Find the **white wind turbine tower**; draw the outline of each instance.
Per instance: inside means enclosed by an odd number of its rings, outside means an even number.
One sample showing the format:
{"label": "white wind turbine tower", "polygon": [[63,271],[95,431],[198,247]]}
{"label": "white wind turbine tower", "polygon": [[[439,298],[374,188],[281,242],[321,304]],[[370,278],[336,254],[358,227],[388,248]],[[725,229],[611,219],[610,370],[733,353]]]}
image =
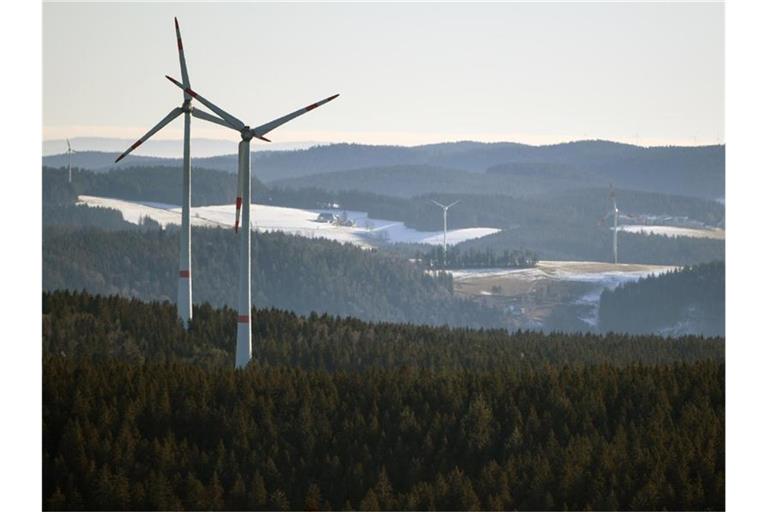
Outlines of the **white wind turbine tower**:
{"label": "white wind turbine tower", "polygon": [[241,139],[238,148],[238,196],[236,204],[236,212],[235,229],[237,230],[239,218],[242,211],[242,229],[240,233],[240,247],[237,338],[235,366],[239,368],[245,367],[251,359],[252,352],[251,339],[251,294],[250,241],[251,237],[250,210],[251,195],[250,190],[251,179],[250,148],[251,139],[255,138],[269,142],[265,135],[276,128],[336,98],[339,94],[334,95],[260,126],[252,128],[176,80],[167,76],[167,78],[180,88],[188,95],[196,99],[222,118],[230,128],[240,133]]}
{"label": "white wind turbine tower", "polygon": [[612,184],[610,187],[609,199],[611,200],[612,210],[607,213],[603,220],[607,219],[609,216],[613,215],[613,263],[618,264],[618,223],[619,209],[617,208],[616,195]]}
{"label": "white wind turbine tower", "polygon": [[73,150],[71,146],[70,141],[69,139],[66,139],[67,145],[68,167],[68,183],[72,182],[71,154],[78,152],[74,150]]}
{"label": "white wind turbine tower", "polygon": [[444,205],[436,201],[432,200],[430,201],[443,209],[444,230],[443,251],[443,263],[445,268],[447,265],[447,215],[448,209],[460,202],[460,200],[454,202],[448,205]]}
{"label": "white wind turbine tower", "polygon": [[[177,311],[185,326],[188,326],[192,316],[191,256],[191,232],[190,219],[191,185],[190,132],[190,126],[191,116],[224,126],[228,126],[224,121],[204,111],[198,110],[191,106],[192,97],[185,92],[182,105],[175,108],[156,125],[114,161],[117,163],[157,132],[180,115],[184,113],[183,172],[182,219],[180,234],[179,269],[177,304]],[[174,18],[182,80],[186,88],[190,86],[189,79],[178,21]]]}

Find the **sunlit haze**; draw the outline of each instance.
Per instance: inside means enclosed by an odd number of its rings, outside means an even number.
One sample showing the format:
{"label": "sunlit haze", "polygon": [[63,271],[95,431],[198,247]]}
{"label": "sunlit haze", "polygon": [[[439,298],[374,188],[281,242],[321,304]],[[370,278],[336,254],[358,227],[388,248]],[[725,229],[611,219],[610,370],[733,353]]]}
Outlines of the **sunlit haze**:
{"label": "sunlit haze", "polygon": [[[192,88],[252,125],[260,124],[338,91],[341,98],[271,134],[275,143],[306,141],[412,145],[453,140],[510,141],[540,144],[583,139],[607,139],[647,145],[724,143],[724,9],[722,4],[373,4],[141,4],[46,4],[43,9],[44,139],[99,137],[136,139],[182,101],[180,92],[163,75],[180,76],[172,17],[179,16]],[[195,120],[191,136],[237,141],[236,133]],[[157,135],[157,139],[181,139],[183,127],[181,117]]]}

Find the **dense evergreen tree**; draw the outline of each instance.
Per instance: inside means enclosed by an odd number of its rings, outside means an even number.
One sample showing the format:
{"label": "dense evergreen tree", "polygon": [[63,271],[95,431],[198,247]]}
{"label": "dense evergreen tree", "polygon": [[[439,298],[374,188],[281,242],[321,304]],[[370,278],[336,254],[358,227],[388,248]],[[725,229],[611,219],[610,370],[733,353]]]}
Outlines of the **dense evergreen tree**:
{"label": "dense evergreen tree", "polygon": [[528,268],[536,265],[538,258],[533,252],[525,250],[513,250],[495,251],[489,248],[483,251],[471,249],[465,250],[454,246],[450,247],[445,252],[441,246],[433,246],[422,252],[417,250],[414,257],[428,268],[464,269],[481,268]]}
{"label": "dense evergreen tree", "polygon": [[171,305],[69,292],[43,294],[43,496],[46,509],[408,509],[556,509],[573,508],[722,509],[724,505],[724,348],[723,339],[548,335],[372,323],[327,316],[304,317],[274,310],[254,310],[254,362],[245,370],[232,370],[235,312],[198,306],[191,330],[183,330]]}
{"label": "dense evergreen tree", "polygon": [[[366,322],[358,319],[314,314],[308,316],[272,309],[253,309],[253,353],[257,364],[271,366],[299,366],[308,370],[357,371],[371,368],[404,367],[465,370],[516,370],[535,369],[565,361],[572,365],[613,364],[668,364],[678,361],[694,362],[703,359],[724,360],[723,339],[708,339],[694,336],[672,339],[649,336],[576,334],[526,332],[508,333],[503,330],[453,328]],[[208,305],[195,306],[191,329],[183,329],[172,304],[145,303],[135,299],[96,296],[83,292],[57,291],[43,294],[43,346],[46,353],[100,361],[112,358],[135,363],[166,361],[193,363],[207,367],[229,367],[234,359],[236,312],[230,308],[216,309]]]}
{"label": "dense evergreen tree", "polygon": [[478,510],[489,509],[641,508],[646,509],[724,509],[724,366],[710,361],[666,366],[595,366],[578,369],[562,366],[522,375],[501,370],[484,373],[418,371],[409,373],[393,368],[352,373],[328,373],[281,367],[253,367],[247,371],[211,370],[175,363],[134,366],[116,362],[91,363],[59,357],[44,361],[44,497],[47,508],[110,509],[240,509],[242,504],[274,510],[325,508]]}
{"label": "dense evergreen tree", "polygon": [[613,290],[605,290],[601,296],[599,314],[600,329],[635,333],[640,332],[663,332],[671,335],[682,332],[695,330],[704,334],[721,336],[725,336],[725,263],[720,261],[681,269],[658,276],[651,276],[634,283],[626,283]]}

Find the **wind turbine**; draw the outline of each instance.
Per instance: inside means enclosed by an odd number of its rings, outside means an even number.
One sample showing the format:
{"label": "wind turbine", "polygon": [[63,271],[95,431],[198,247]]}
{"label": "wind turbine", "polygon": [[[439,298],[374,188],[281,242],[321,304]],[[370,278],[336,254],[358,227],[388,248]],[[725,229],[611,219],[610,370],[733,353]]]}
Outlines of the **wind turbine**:
{"label": "wind turbine", "polygon": [[444,205],[434,200],[430,201],[443,209],[444,227],[443,253],[443,259],[444,267],[448,266],[447,265],[447,215],[448,209],[460,202],[460,200],[454,202],[448,205]]}
{"label": "wind turbine", "polygon": [[252,128],[195,92],[189,87],[168,76],[165,76],[189,96],[196,99],[222,118],[228,127],[240,133],[241,139],[238,148],[238,195],[236,203],[236,212],[235,229],[237,229],[242,207],[242,229],[240,233],[240,247],[237,338],[235,366],[239,368],[245,367],[251,359],[252,350],[251,341],[251,294],[250,241],[251,233],[250,224],[251,178],[250,141],[254,138],[269,142],[265,135],[276,128],[336,98],[339,93],[262,125]]}
{"label": "wind turbine", "polygon": [[613,263],[618,264],[618,242],[617,238],[618,230],[618,223],[619,209],[617,208],[616,195],[611,183],[610,188],[609,197],[613,208],[602,218],[600,224],[601,224],[609,217],[613,214]]}
{"label": "wind turbine", "polygon": [[[143,136],[139,139],[114,161],[117,163],[157,132],[180,115],[184,113],[183,170],[182,221],[180,234],[179,273],[177,303],[177,311],[185,326],[188,326],[192,316],[191,256],[191,232],[190,219],[191,185],[190,132],[191,116],[224,126],[228,126],[223,120],[204,111],[198,110],[191,106],[192,96],[184,92],[182,105],[175,108]],[[186,88],[190,86],[189,79],[178,21],[174,18],[182,80]]]}
{"label": "wind turbine", "polygon": [[74,150],[71,148],[70,140],[66,138],[67,146],[68,166],[68,183],[72,182],[71,160],[71,154],[78,152]]}

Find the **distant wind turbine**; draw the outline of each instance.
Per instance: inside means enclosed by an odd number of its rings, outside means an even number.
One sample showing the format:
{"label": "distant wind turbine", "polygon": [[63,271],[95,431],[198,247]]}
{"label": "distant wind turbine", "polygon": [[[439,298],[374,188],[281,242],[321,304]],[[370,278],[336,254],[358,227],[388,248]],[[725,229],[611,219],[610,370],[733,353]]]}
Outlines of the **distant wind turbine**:
{"label": "distant wind turbine", "polygon": [[445,268],[447,265],[447,215],[448,209],[457,204],[460,203],[460,200],[454,202],[448,205],[444,205],[436,201],[432,200],[430,201],[443,209],[444,229],[443,252],[443,263]]}
{"label": "distant wind turbine", "polygon": [[250,203],[251,199],[250,186],[251,176],[250,143],[253,137],[270,143],[265,135],[285,123],[335,99],[339,93],[267,123],[253,128],[246,125],[240,120],[201,96],[185,85],[172,78],[167,76],[168,79],[184,91],[188,95],[196,99],[222,118],[228,127],[240,133],[241,139],[238,149],[238,197],[236,203],[236,212],[235,229],[237,229],[242,206],[242,229],[240,233],[240,255],[237,340],[235,367],[244,368],[251,359],[252,352],[251,339],[251,298],[250,239],[251,235],[250,222]]}
{"label": "distant wind turbine", "polygon": [[[191,106],[192,95],[184,92],[182,105],[175,108],[156,125],[115,160],[116,164],[161,129],[183,113],[184,117],[183,166],[182,224],[180,234],[179,273],[177,303],[177,311],[185,326],[189,326],[192,315],[191,258],[191,230],[190,219],[191,185],[190,130],[191,116],[210,122],[224,126],[229,126],[223,120],[204,111],[198,110]],[[182,80],[186,89],[190,86],[189,79],[178,21],[174,18]]]}
{"label": "distant wind turbine", "polygon": [[68,167],[68,183],[72,182],[71,156],[73,153],[77,153],[77,151],[73,150],[71,146],[70,141],[69,139],[66,139],[67,145]]}
{"label": "distant wind turbine", "polygon": [[618,264],[618,241],[617,237],[618,233],[618,222],[619,210],[617,207],[616,196],[612,183],[610,187],[609,197],[611,202],[612,208],[601,221],[604,221],[613,215],[613,263]]}

